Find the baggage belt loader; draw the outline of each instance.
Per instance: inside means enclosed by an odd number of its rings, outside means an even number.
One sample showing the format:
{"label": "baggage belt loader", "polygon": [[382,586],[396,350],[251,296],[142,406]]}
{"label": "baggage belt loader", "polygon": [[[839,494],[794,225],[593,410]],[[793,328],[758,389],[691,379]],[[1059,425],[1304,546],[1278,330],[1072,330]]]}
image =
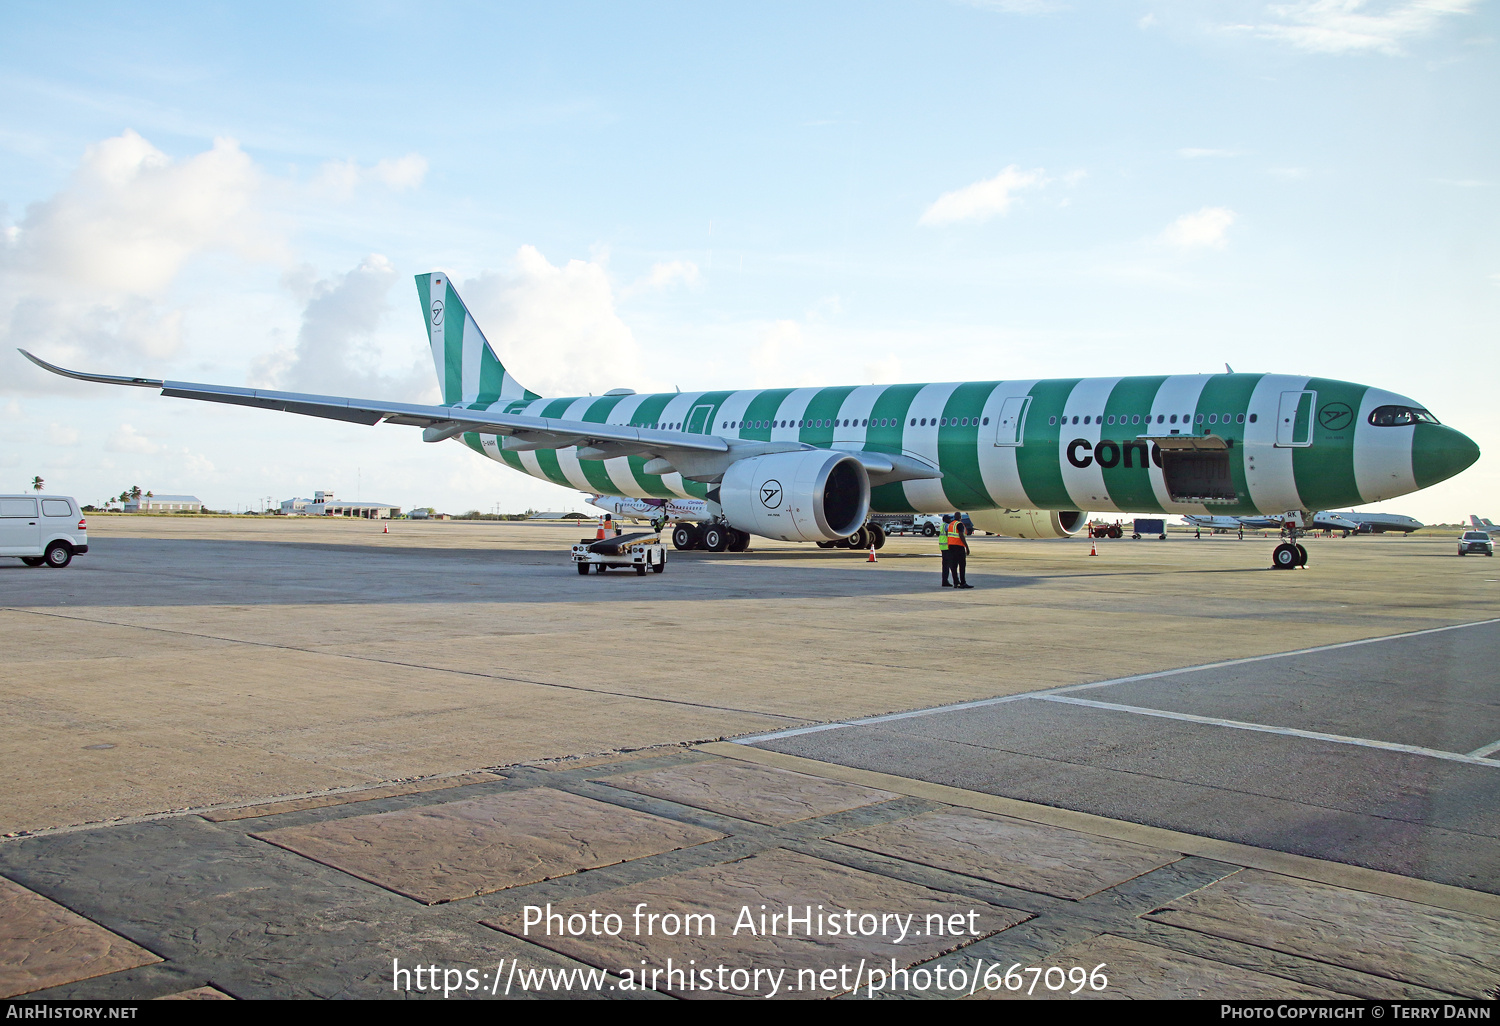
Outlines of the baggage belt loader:
{"label": "baggage belt loader", "polygon": [[610,568],[634,568],[637,574],[643,576],[649,569],[657,574],[665,571],[666,551],[657,532],[639,532],[605,539],[584,539],[572,547],[571,554],[580,575],[588,574],[590,566],[596,567],[599,574]]}

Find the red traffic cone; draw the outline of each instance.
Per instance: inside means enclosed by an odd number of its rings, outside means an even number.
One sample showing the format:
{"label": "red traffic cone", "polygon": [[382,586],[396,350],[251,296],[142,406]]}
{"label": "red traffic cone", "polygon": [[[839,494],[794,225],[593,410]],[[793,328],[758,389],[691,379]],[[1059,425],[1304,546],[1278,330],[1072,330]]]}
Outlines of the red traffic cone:
{"label": "red traffic cone", "polygon": [[873,563],[877,562],[874,545],[872,544],[869,549],[869,553],[867,561],[869,563]]}
{"label": "red traffic cone", "polygon": [[389,531],[389,530],[388,526],[384,526],[386,527],[383,527],[383,533],[388,535]]}
{"label": "red traffic cone", "polygon": [[1091,552],[1088,554],[1091,556],[1097,556],[1097,541],[1091,537]]}

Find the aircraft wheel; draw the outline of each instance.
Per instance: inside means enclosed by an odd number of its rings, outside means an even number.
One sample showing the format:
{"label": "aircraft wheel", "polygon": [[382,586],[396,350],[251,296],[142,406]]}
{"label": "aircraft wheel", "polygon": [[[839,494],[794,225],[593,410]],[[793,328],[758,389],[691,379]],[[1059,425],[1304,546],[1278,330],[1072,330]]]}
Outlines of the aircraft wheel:
{"label": "aircraft wheel", "polygon": [[868,547],[869,541],[869,535],[865,528],[862,527],[857,531],[846,539],[844,544],[851,549],[863,549]]}
{"label": "aircraft wheel", "polygon": [[713,552],[723,552],[727,548],[728,538],[726,529],[718,525],[710,525],[702,531],[701,540],[702,547]]}
{"label": "aircraft wheel", "polygon": [[833,541],[819,541],[815,544],[821,548],[825,548],[825,549],[834,547],[837,543]]}
{"label": "aircraft wheel", "polygon": [[731,529],[731,535],[728,547],[728,551],[733,552],[743,552],[749,547],[750,535],[746,532],[735,529]]}
{"label": "aircraft wheel", "polygon": [[700,535],[696,527],[686,524],[678,524],[671,535],[674,547],[679,550],[689,550],[697,547],[700,540]]}
{"label": "aircraft wheel", "polygon": [[1292,569],[1299,565],[1296,547],[1289,544],[1284,543],[1277,546],[1273,552],[1273,567],[1277,569]]}
{"label": "aircraft wheel", "polygon": [[887,535],[882,525],[873,523],[866,527],[870,535],[870,542],[876,550],[883,548]]}
{"label": "aircraft wheel", "polygon": [[1306,566],[1308,562],[1308,556],[1307,551],[1304,546],[1300,544],[1295,545],[1298,556],[1298,566]]}
{"label": "aircraft wheel", "polygon": [[578,574],[583,575],[587,575],[589,571],[588,564],[580,561],[577,565]]}

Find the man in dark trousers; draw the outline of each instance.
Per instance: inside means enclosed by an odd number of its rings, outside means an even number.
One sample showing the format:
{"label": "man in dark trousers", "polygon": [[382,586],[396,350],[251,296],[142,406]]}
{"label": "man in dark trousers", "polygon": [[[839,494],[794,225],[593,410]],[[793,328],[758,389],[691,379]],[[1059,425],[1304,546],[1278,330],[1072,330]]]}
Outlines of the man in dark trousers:
{"label": "man in dark trousers", "polygon": [[945,514],[942,518],[942,527],[938,533],[938,542],[940,551],[942,567],[942,587],[951,587],[949,578],[952,571],[952,559],[949,546],[950,537],[949,533],[950,517]]}
{"label": "man in dark trousers", "polygon": [[954,513],[947,523],[948,539],[948,551],[954,588],[967,589],[974,587],[967,583],[966,573],[967,546],[964,522],[960,514]]}

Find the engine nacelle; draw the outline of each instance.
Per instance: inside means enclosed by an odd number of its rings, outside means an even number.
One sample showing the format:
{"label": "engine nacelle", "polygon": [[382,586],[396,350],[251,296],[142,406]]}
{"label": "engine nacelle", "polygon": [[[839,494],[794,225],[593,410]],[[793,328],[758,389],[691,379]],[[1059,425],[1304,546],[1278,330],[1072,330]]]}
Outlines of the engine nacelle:
{"label": "engine nacelle", "polygon": [[870,489],[868,474],[859,461],[845,453],[826,450],[803,450],[747,458],[731,464],[723,476],[718,500],[730,525],[763,537],[789,541],[830,541],[850,536],[862,527],[869,513]]}
{"label": "engine nacelle", "polygon": [[1087,527],[1087,515],[1080,511],[1059,511],[1016,509],[994,509],[968,512],[976,529],[1004,536],[1027,539],[1071,537]]}

